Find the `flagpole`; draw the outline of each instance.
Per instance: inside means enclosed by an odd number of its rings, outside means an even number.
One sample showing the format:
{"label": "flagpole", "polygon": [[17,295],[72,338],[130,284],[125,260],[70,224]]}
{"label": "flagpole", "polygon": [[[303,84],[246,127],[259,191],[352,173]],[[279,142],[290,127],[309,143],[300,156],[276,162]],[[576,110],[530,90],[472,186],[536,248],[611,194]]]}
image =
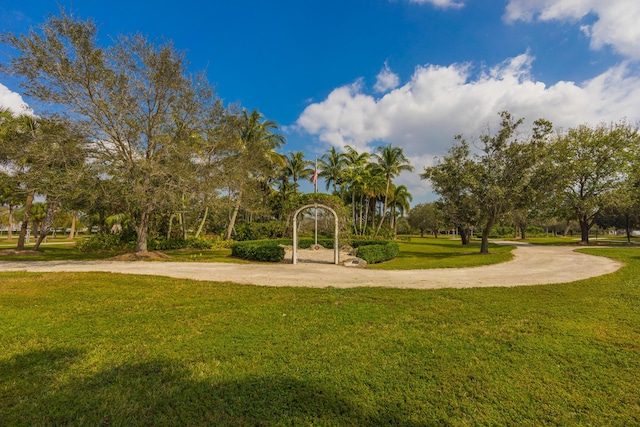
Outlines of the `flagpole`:
{"label": "flagpole", "polygon": [[[315,244],[317,247],[318,243],[317,239],[318,229],[318,215],[317,206],[316,206],[315,211]],[[314,194],[318,195],[317,194],[317,155],[315,160],[314,177]],[[316,205],[317,205],[317,197],[316,199]]]}

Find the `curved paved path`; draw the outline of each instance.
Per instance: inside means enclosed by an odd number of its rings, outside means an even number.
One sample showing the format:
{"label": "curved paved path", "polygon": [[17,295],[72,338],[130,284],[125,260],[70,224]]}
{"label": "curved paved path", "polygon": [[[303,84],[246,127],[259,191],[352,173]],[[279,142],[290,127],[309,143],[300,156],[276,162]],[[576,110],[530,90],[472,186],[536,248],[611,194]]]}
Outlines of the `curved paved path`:
{"label": "curved paved path", "polygon": [[[83,272],[94,271],[133,274],[142,274],[211,281],[226,281],[238,283],[272,286],[336,287],[341,288],[374,286],[381,287],[426,289],[504,286],[520,286],[569,282],[614,272],[623,265],[608,258],[588,255],[575,252],[573,247],[551,246],[537,246],[524,243],[503,242],[516,247],[513,261],[483,267],[392,271],[358,269],[328,264],[300,262],[296,265],[286,264],[244,264],[177,262],[77,261],[50,261],[0,262],[0,271],[57,272]],[[300,250],[300,259],[305,257],[305,250]],[[332,250],[325,251],[332,256]]]}

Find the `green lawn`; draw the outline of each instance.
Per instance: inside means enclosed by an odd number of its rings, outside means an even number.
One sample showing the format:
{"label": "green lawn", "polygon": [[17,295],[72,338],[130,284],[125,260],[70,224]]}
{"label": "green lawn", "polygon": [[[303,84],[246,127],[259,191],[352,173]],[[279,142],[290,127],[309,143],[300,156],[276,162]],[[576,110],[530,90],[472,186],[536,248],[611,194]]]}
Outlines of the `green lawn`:
{"label": "green lawn", "polygon": [[[91,252],[83,253],[78,251],[73,244],[66,243],[58,243],[41,246],[38,252],[31,254],[18,254],[4,255],[0,256],[0,260],[13,261],[49,261],[72,260],[90,260],[107,259],[121,254],[124,252]],[[191,249],[187,250],[174,250],[162,251],[170,257],[165,261],[206,262],[219,262],[242,263],[248,263],[248,261],[237,259],[231,257],[231,250],[227,249],[201,250],[197,249]],[[0,250],[5,249],[15,249],[16,246],[14,242],[12,245],[5,244],[0,246]],[[33,244],[26,245],[26,249],[32,248]]]}
{"label": "green lawn", "polygon": [[421,291],[370,288],[346,289],[269,288],[153,277],[90,273],[4,273],[0,275],[0,415],[1,425],[222,425],[243,426],[266,425],[399,425],[410,426],[437,425],[640,425],[640,252],[636,249],[587,249],[623,261],[627,265],[615,274],[569,284],[527,287]]}
{"label": "green lawn", "polygon": [[[479,243],[475,242],[468,246],[462,246],[459,240],[455,240],[444,238],[421,238],[415,237],[410,241],[399,241],[400,255],[393,260],[378,264],[367,266],[374,269],[398,270],[459,267],[469,267],[492,264],[507,261],[513,258],[511,252],[514,246],[506,246],[490,245],[490,254],[484,255],[479,254]],[[0,260],[17,261],[32,260],[37,261],[52,260],[89,260],[106,259],[118,255],[118,253],[108,252],[81,253],[66,242],[42,246],[40,252],[36,254],[29,254],[1,255]],[[162,251],[170,257],[165,261],[216,262],[246,263],[249,262],[231,257],[231,250],[226,249],[204,250],[191,249],[189,250],[176,250]],[[5,244],[0,249],[15,248],[15,243],[11,246]],[[27,245],[28,249],[34,245]]]}
{"label": "green lawn", "polygon": [[399,241],[400,255],[392,260],[378,264],[370,265],[366,268],[389,270],[398,270],[459,267],[469,267],[493,264],[513,259],[513,246],[502,246],[490,244],[490,254],[479,254],[480,243],[476,241],[467,246],[462,246],[460,240],[445,238],[426,238],[412,237],[410,241]]}
{"label": "green lawn", "polygon": [[[533,244],[546,245],[561,245],[565,246],[574,245],[581,246],[581,239],[579,235],[571,237],[544,237],[528,238],[526,241]],[[594,236],[590,236],[589,241],[589,246],[629,246],[626,236],[602,236],[602,235],[597,238]],[[632,245],[636,245],[640,242],[640,238],[632,237],[631,242]]]}

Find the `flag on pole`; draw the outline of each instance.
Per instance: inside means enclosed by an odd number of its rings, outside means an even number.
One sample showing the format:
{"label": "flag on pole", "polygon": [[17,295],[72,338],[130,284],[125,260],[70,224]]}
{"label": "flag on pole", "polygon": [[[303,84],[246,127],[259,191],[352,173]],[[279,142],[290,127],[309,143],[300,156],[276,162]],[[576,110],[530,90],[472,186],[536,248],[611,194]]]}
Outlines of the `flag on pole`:
{"label": "flag on pole", "polygon": [[318,193],[317,192],[317,179],[318,175],[317,166],[317,157],[316,160],[314,172],[312,180],[312,182],[314,185],[314,192]]}

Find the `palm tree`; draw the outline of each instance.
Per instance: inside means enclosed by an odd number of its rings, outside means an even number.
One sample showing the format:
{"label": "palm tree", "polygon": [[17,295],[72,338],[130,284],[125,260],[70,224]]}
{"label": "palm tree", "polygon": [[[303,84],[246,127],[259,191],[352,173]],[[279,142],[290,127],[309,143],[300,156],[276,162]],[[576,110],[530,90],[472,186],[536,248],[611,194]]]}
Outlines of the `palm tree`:
{"label": "palm tree", "polygon": [[384,220],[384,216],[387,210],[389,191],[392,179],[404,171],[412,171],[415,169],[410,164],[409,160],[405,156],[402,148],[393,146],[389,144],[390,145],[378,147],[374,156],[378,167],[384,175],[386,179],[386,186],[383,209],[379,224],[374,235],[375,238],[378,235]]}
{"label": "palm tree", "polygon": [[396,187],[394,185],[390,193],[389,204],[391,210],[390,221],[390,225],[393,230],[395,235],[397,231],[396,211],[399,211],[401,217],[410,210],[410,203],[413,199],[412,195],[408,191],[407,187],[404,184]]}
{"label": "palm tree", "polygon": [[362,153],[358,153],[352,146],[346,145],[345,147],[347,151],[343,154],[346,168],[346,172],[343,177],[344,183],[351,195],[352,217],[352,224],[355,232],[358,233],[356,209],[356,196],[360,195],[366,167],[369,162],[370,154],[366,152]]}
{"label": "palm tree", "polygon": [[339,152],[334,146],[329,151],[321,157],[319,161],[320,171],[318,175],[324,179],[326,184],[326,191],[333,184],[333,194],[337,196],[338,192],[337,189],[338,185],[342,186],[345,173],[344,171],[347,161],[344,153]]}
{"label": "palm tree", "polygon": [[276,165],[283,163],[283,157],[275,151],[287,141],[284,136],[275,132],[279,127],[275,121],[265,119],[259,111],[255,109],[250,115],[244,109],[240,117],[237,131],[238,139],[237,152],[233,159],[237,162],[232,162],[234,167],[242,167],[242,177],[239,186],[233,211],[224,238],[228,240],[234,227],[238,212],[242,202],[243,188],[250,180],[262,178],[269,174],[273,174]]}
{"label": "palm tree", "polygon": [[297,190],[299,186],[298,181],[301,179],[307,179],[311,180],[314,174],[314,169],[310,167],[313,163],[304,159],[304,152],[300,151],[295,152],[289,152],[285,159],[285,164],[284,168],[285,174],[293,180],[293,188],[294,194],[297,194]]}
{"label": "palm tree", "polygon": [[[385,179],[376,166],[377,165],[369,163],[363,172],[361,183],[361,206],[365,205],[364,222],[364,227],[360,227],[361,235],[364,235],[369,218],[371,218],[371,227],[375,228],[375,213],[378,200],[384,193],[385,187]],[[361,213],[361,224],[363,219]]]}

